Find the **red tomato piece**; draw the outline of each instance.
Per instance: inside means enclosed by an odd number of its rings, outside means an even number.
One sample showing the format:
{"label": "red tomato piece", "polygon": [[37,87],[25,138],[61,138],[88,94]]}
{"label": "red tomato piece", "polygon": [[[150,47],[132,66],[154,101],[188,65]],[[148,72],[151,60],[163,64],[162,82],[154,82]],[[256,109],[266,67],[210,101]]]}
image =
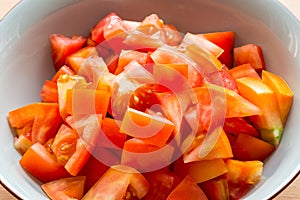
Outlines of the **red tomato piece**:
{"label": "red tomato piece", "polygon": [[70,177],[59,179],[46,183],[42,184],[41,187],[43,190],[47,195],[47,196],[53,200],[57,200],[76,199],[80,199],[83,197],[84,191],[85,177],[83,176],[77,176],[75,177]]}
{"label": "red tomato piece", "polygon": [[55,156],[46,150],[46,148],[41,144],[37,142],[30,147],[22,157],[20,160],[20,165],[27,171],[38,179],[43,182],[49,182],[51,181],[69,176],[69,173],[65,170],[63,166],[58,163]]}
{"label": "red tomato piece", "polygon": [[12,128],[22,129],[28,125],[32,127],[26,128],[26,130],[32,130],[29,134],[31,139],[33,143],[38,142],[43,144],[49,139],[55,135],[62,122],[58,109],[58,103],[32,103],[9,112],[8,116],[8,120]]}
{"label": "red tomato piece", "polygon": [[248,121],[241,117],[235,117],[231,118],[226,118],[225,121],[224,126],[223,128],[226,133],[230,133],[235,135],[236,136],[240,135],[238,134],[243,134],[250,135],[254,137],[259,138],[260,136],[258,130],[251,124]]}
{"label": "red tomato piece", "polygon": [[172,192],[168,195],[167,200],[180,200],[184,199],[195,200],[206,200],[208,199],[204,192],[202,190],[192,178],[188,175],[187,175]]}
{"label": "red tomato piece", "polygon": [[233,64],[233,56],[232,52],[234,47],[235,37],[235,32],[230,31],[227,31],[223,32],[216,32],[200,34],[202,35],[208,40],[212,42],[223,49],[224,51],[218,58],[220,61],[228,67],[231,68]]}
{"label": "red tomato piece", "polygon": [[86,42],[87,39],[81,36],[77,36],[75,35],[70,38],[66,36],[59,34],[51,34],[50,37],[51,46],[52,54],[52,58],[55,69],[58,71],[60,67],[64,65],[66,57],[75,52],[83,47]]}
{"label": "red tomato piece", "polygon": [[42,102],[53,103],[58,103],[58,90],[57,85],[56,83],[52,81],[46,80],[42,87],[40,94],[41,100]]}
{"label": "red tomato piece", "polygon": [[59,80],[60,75],[66,74],[71,75],[75,75],[75,72],[70,68],[66,65],[63,65],[63,66],[59,68],[59,69],[52,78],[51,81],[53,82],[57,82],[58,78]]}
{"label": "red tomato piece", "polygon": [[168,169],[167,168],[163,168],[163,169],[151,172],[145,173],[144,175],[148,181],[150,185],[150,189],[146,196],[145,195],[145,200],[154,200],[152,199],[159,200],[166,200],[167,197],[175,188],[181,181],[182,179]]}
{"label": "red tomato piece", "polygon": [[204,192],[208,198],[209,199],[221,200],[224,199],[229,199],[229,190],[228,183],[225,176],[224,177],[223,175],[216,178],[200,183],[200,187]]}
{"label": "red tomato piece", "polygon": [[[93,152],[93,155],[89,157],[88,161],[85,164],[78,174],[78,176],[84,176],[86,177],[84,189],[85,193],[94,185],[109,168],[109,167],[98,160],[97,157],[93,156],[94,154]],[[101,156],[103,156],[102,154]]]}
{"label": "red tomato piece", "polygon": [[120,73],[124,70],[125,66],[130,63],[130,62],[134,60],[138,62],[139,64],[144,65],[146,64],[148,56],[148,54],[144,52],[142,52],[131,50],[122,50],[120,55],[119,58],[118,62],[118,66],[114,72],[114,74],[118,75]]}
{"label": "red tomato piece", "polygon": [[[102,137],[107,137],[102,139],[100,137],[97,143],[97,146],[100,146],[110,148],[115,148],[117,147],[121,149],[124,147],[124,143],[126,142],[127,136],[126,134],[120,132],[120,128],[121,122],[113,119],[111,118],[104,118],[102,121],[102,130],[104,134]],[[108,140],[112,143],[107,142],[107,138]]]}
{"label": "red tomato piece", "polygon": [[235,143],[233,147],[233,154],[235,159],[247,161],[254,160],[258,160],[263,161],[276,149],[273,145],[262,140],[245,134],[239,134]]}
{"label": "red tomato piece", "polygon": [[253,44],[247,44],[242,46],[234,48],[234,59],[236,66],[249,63],[257,72],[261,72],[261,71],[266,69],[266,67],[263,54],[262,49],[260,46]]}
{"label": "red tomato piece", "polygon": [[211,73],[206,75],[205,77],[208,82],[211,83],[221,86],[226,88],[237,92],[238,90],[236,80],[226,69],[222,68],[222,69]]}
{"label": "red tomato piece", "polygon": [[99,44],[105,40],[122,33],[125,32],[125,28],[121,25],[122,19],[115,13],[112,12],[106,16],[102,19],[92,28],[91,33],[91,39],[97,43]]}

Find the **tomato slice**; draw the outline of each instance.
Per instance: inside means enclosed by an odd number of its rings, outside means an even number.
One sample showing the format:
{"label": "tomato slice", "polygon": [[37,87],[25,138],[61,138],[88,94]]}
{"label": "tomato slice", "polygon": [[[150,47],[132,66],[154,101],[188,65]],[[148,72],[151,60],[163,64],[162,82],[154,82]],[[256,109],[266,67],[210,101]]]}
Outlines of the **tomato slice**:
{"label": "tomato slice", "polygon": [[195,200],[206,200],[208,199],[204,192],[202,190],[192,178],[188,175],[187,175],[172,192],[168,195],[167,200],[180,200],[184,199]]}
{"label": "tomato slice", "polygon": [[75,177],[70,177],[59,179],[46,183],[42,184],[41,187],[43,190],[47,195],[47,196],[53,200],[57,200],[76,199],[80,199],[83,197],[84,191],[85,177],[83,176],[77,176]]}
{"label": "tomato slice", "polygon": [[52,54],[52,58],[55,69],[58,71],[60,67],[64,65],[66,57],[78,50],[82,48],[86,42],[87,39],[81,36],[77,36],[75,35],[70,38],[66,36],[59,34],[51,34],[50,37],[51,46]]}
{"label": "tomato slice", "polygon": [[85,195],[81,200],[98,199],[109,199],[122,200],[125,196],[127,191],[131,193],[132,195],[137,197],[141,199],[146,195],[149,189],[149,184],[142,174],[136,170],[132,168],[125,166],[117,165],[119,166],[114,166],[108,169],[106,172],[97,182]]}
{"label": "tomato slice", "polygon": [[30,147],[22,157],[20,160],[20,165],[27,171],[42,182],[49,182],[51,181],[69,176],[69,173],[65,170],[63,166],[58,163],[55,156],[48,151],[46,149],[43,145],[37,142]]}

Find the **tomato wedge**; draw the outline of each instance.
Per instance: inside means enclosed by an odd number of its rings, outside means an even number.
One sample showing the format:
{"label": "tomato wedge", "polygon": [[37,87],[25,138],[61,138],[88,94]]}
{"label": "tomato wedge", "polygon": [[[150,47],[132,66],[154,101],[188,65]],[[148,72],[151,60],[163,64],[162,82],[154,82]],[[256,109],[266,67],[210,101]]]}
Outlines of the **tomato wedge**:
{"label": "tomato wedge", "polygon": [[137,197],[141,199],[146,195],[149,189],[149,184],[142,174],[136,170],[132,168],[125,166],[117,165],[119,166],[114,166],[107,170],[106,172],[97,182],[85,195],[81,200],[98,199],[107,199],[122,200],[125,196],[127,191],[132,195]]}
{"label": "tomato wedge", "polygon": [[42,184],[41,187],[43,190],[47,195],[47,196],[53,200],[80,199],[83,197],[84,191],[85,177],[83,176],[77,176],[75,177],[69,177],[56,180],[46,183]]}
{"label": "tomato wedge", "polygon": [[75,35],[70,38],[66,36],[59,34],[51,34],[50,37],[51,46],[52,54],[52,58],[55,69],[58,71],[60,67],[64,65],[66,57],[78,50],[82,48],[86,42],[87,39],[81,36],[77,36]]}
{"label": "tomato wedge", "polygon": [[38,179],[43,182],[49,182],[57,179],[64,178],[69,176],[69,173],[65,170],[63,166],[58,163],[55,156],[48,151],[46,149],[43,145],[37,142],[30,147],[22,157],[20,160],[20,165],[27,171]]}
{"label": "tomato wedge", "polygon": [[207,200],[207,197],[200,187],[197,184],[188,174],[177,187],[168,195],[167,200],[179,200],[183,199],[196,200]]}

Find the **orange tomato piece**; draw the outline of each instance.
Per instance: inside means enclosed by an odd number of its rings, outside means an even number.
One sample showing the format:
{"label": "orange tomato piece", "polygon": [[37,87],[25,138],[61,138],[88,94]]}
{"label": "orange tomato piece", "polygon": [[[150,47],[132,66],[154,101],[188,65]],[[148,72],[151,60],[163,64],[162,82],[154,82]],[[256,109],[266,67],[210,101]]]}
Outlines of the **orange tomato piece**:
{"label": "orange tomato piece", "polygon": [[281,77],[271,72],[263,70],[262,73],[262,81],[270,87],[275,93],[276,98],[278,105],[282,121],[284,125],[286,121],[290,110],[292,105],[294,93],[293,92],[285,80]]}
{"label": "orange tomato piece", "polygon": [[37,143],[33,144],[26,152],[19,161],[21,166],[32,175],[38,179],[43,182],[49,182],[57,179],[64,178],[70,176],[68,172],[64,169],[64,167],[57,162],[55,155],[52,154],[48,151],[46,149],[43,145],[37,142]]}
{"label": "orange tomato piece", "polygon": [[233,146],[233,154],[235,159],[247,161],[254,160],[258,160],[263,161],[276,149],[273,145],[262,140],[245,134],[239,134]]}
{"label": "orange tomato piece", "polygon": [[202,190],[192,178],[188,175],[187,175],[172,192],[168,195],[167,200],[179,200],[183,199],[196,200],[208,200],[207,196],[205,194]]}
{"label": "orange tomato piece", "polygon": [[48,197],[54,200],[78,199],[80,199],[83,197],[84,191],[85,177],[83,176],[77,176],[75,177],[70,177],[59,179],[46,183],[42,184],[41,187]]}

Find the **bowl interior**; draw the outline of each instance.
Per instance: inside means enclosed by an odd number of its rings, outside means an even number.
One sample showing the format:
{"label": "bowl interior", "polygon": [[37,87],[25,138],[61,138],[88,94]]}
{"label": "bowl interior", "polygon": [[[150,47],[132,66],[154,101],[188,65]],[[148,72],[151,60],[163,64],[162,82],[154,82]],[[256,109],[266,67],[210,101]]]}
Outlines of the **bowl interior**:
{"label": "bowl interior", "polygon": [[213,1],[199,0],[188,1],[180,0],[155,0],[151,1],[143,0],[65,0],[62,4],[61,0],[55,0],[39,2],[29,0],[22,2],[0,22],[0,97],[1,101],[0,108],[0,128],[2,132],[0,143],[0,150],[3,154],[0,158],[0,176],[3,183],[18,196],[24,199],[47,199],[36,182],[22,170],[19,164],[20,155],[13,148],[13,137],[10,131],[6,118],[9,111],[23,105],[40,100],[39,92],[44,81],[54,74],[52,66],[49,37],[50,33],[60,33],[68,35],[78,34],[83,35],[88,35],[89,29],[94,25],[104,16],[114,10],[121,18],[132,20],[142,20],[147,14],[156,13],[167,23],[174,24],[180,31],[196,33],[231,30],[236,32],[236,46],[248,43],[254,43],[262,46],[268,70],[284,77],[291,87],[295,95],[293,106],[285,128],[283,139],[277,150],[266,162],[263,174],[264,178],[244,199],[264,199],[269,198],[275,194],[294,177],[300,169],[300,152],[297,147],[300,142],[300,135],[295,130],[300,130],[300,124],[296,122],[300,117],[299,107],[300,87],[300,57],[299,52],[300,24],[279,2],[270,0],[247,0],[243,1],[217,0]]}

